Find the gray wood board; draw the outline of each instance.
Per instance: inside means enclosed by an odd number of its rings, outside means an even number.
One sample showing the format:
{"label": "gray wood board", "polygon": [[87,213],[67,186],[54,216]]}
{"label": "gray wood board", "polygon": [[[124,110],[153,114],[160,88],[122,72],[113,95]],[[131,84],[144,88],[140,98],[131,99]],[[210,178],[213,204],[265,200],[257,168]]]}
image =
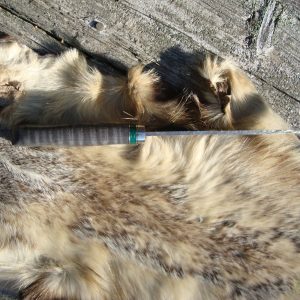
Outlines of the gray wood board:
{"label": "gray wood board", "polygon": [[162,65],[165,78],[174,86],[178,85],[178,78],[185,75],[185,68],[193,51],[207,51],[230,58],[249,74],[267,101],[294,127],[300,127],[300,72],[299,67],[300,31],[300,6],[298,0],[229,0],[225,1],[211,0],[153,0],[149,1],[133,0],[0,0],[0,30],[10,34],[34,49],[57,53],[68,47],[76,47],[96,60],[103,70],[124,72],[126,68],[140,62],[145,64]]}

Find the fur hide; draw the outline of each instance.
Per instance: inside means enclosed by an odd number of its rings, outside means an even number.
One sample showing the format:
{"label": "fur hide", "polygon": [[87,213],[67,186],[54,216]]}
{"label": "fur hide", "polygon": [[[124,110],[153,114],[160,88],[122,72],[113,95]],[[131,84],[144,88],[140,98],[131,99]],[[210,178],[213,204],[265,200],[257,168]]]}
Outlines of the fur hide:
{"label": "fur hide", "polygon": [[[64,148],[30,148],[13,146],[0,138],[0,281],[9,283],[19,290],[21,299],[48,300],[60,299],[105,300],[158,299],[165,300],[300,299],[300,143],[295,135],[242,137],[201,136],[168,138],[149,137],[143,145]],[[114,77],[105,75],[89,65],[84,57],[75,50],[68,51],[60,56],[41,56],[13,41],[0,42],[0,99],[9,103],[0,113],[1,123],[13,127],[23,123],[39,124],[127,123],[133,121],[154,129],[176,126],[193,129],[286,129],[287,125],[262,99],[246,75],[230,62],[210,56],[193,67],[193,85],[176,98],[158,100],[162,81],[156,73],[139,65],[130,69],[127,76]]]}

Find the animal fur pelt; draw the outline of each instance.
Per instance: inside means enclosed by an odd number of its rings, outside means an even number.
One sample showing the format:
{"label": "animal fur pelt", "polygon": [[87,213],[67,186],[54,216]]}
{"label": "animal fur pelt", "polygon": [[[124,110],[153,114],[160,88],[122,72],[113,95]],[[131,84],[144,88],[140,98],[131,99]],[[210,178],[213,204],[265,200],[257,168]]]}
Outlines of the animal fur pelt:
{"label": "animal fur pelt", "polygon": [[[13,146],[0,138],[0,280],[13,285],[19,292],[21,299],[47,300],[62,299],[102,300],[150,299],[160,300],[243,299],[300,299],[300,143],[295,135],[243,137],[202,136],[167,138],[149,137],[143,145],[64,148],[30,148]],[[162,101],[158,100],[161,84],[159,76],[152,70],[144,70],[142,66],[132,67],[124,77],[106,76],[88,64],[85,58],[73,49],[59,56],[41,56],[13,41],[0,43],[0,99],[8,104],[0,113],[1,123],[12,127],[22,124],[138,123],[157,129],[174,126],[189,129],[284,129],[288,126],[262,99],[246,75],[229,61],[210,56],[193,66],[193,88],[186,88],[182,95]]]}

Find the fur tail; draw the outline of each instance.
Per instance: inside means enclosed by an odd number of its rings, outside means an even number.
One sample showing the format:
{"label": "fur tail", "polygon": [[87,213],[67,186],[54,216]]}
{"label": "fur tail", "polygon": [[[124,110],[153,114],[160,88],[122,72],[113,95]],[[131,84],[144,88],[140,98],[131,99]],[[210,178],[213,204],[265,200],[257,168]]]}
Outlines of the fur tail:
{"label": "fur tail", "polygon": [[[90,67],[85,58],[76,50],[70,50],[58,57],[39,56],[29,48],[13,43],[1,43],[0,47],[11,56],[1,56],[0,60],[8,63],[3,63],[0,72],[0,97],[2,91],[7,97],[7,89],[9,89],[10,104],[0,112],[0,121],[10,125],[16,125],[20,123],[41,124],[57,124],[136,123],[143,124],[150,128],[156,128],[173,125],[195,129],[207,128],[220,129],[249,129],[253,128],[262,129],[280,129],[287,128],[286,124],[274,113],[258,94],[254,86],[245,74],[230,62],[209,56],[204,61],[193,79],[200,79],[197,83],[197,92],[185,90],[181,96],[163,101],[159,101],[157,96],[160,91],[160,80],[153,70],[144,71],[143,66],[139,65],[130,69],[127,76],[109,76],[101,73],[98,69]],[[20,60],[16,57],[27,57]]]}

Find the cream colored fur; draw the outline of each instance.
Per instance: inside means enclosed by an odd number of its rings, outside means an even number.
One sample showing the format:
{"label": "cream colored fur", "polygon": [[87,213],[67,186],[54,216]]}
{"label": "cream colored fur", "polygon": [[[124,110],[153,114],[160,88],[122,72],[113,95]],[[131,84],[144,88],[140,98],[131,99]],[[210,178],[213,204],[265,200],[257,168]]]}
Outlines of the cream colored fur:
{"label": "cream colored fur", "polygon": [[[0,140],[0,280],[10,282],[19,291],[21,299],[119,299],[209,300],[216,299],[298,299],[300,295],[300,190],[300,143],[295,136],[228,137],[208,136],[199,137],[148,138],[143,146],[113,146],[68,148],[30,148],[14,147],[4,140]],[[0,112],[1,122],[12,127],[24,123],[49,124],[126,123],[133,121],[154,128],[178,126],[197,129],[265,129],[279,129],[287,127],[286,123],[263,101],[246,75],[230,62],[210,57],[198,65],[199,92],[191,91],[184,97],[158,102],[160,80],[154,71],[143,72],[142,65],[129,70],[127,77],[110,77],[89,66],[84,58],[73,49],[58,57],[51,56],[41,57],[26,47],[13,42],[1,42],[0,47],[0,97],[8,99],[12,103]]]}

